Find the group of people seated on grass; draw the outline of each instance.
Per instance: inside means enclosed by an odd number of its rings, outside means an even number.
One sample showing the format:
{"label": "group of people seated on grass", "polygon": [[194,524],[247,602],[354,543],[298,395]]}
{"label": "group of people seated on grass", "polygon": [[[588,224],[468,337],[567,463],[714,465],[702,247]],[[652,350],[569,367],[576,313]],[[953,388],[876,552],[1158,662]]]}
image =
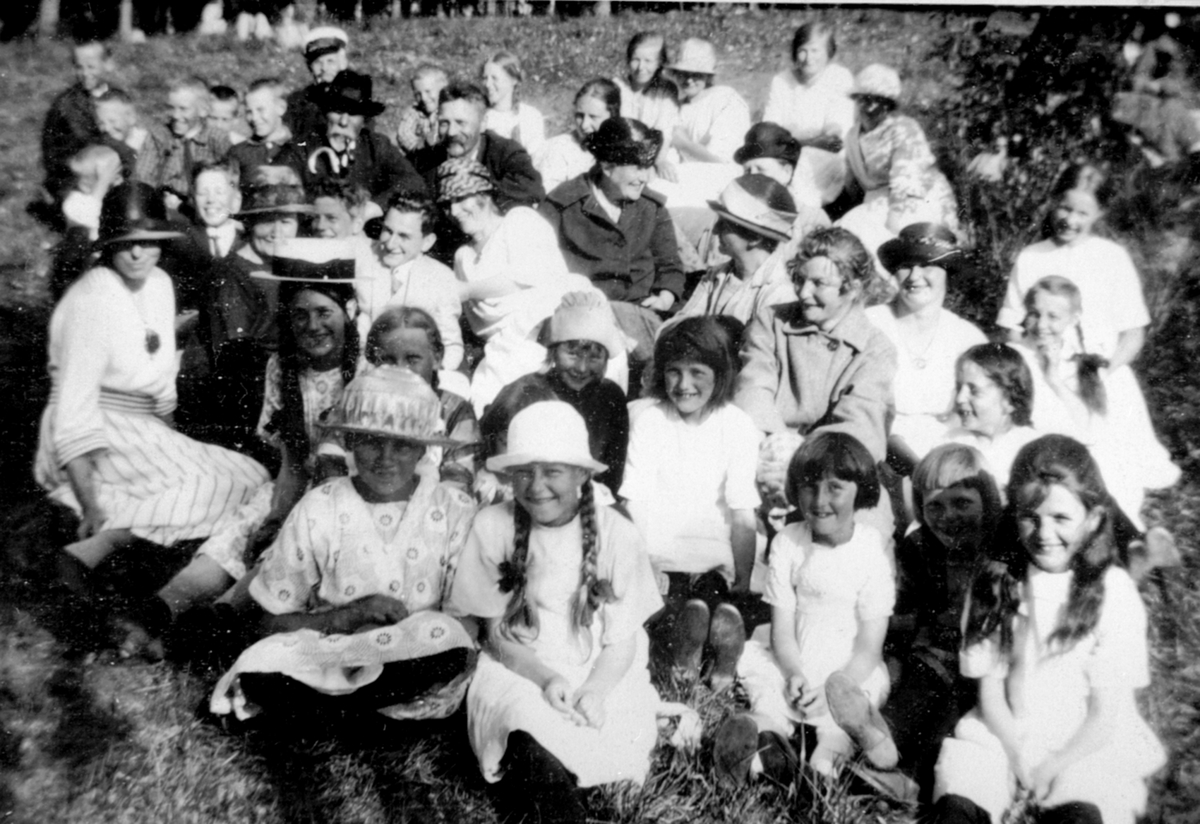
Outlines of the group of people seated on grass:
{"label": "group of people seated on grass", "polygon": [[[1133,823],[1164,753],[1134,702],[1148,678],[1146,613],[1134,582],[1175,551],[1173,537],[1140,517],[1146,490],[1172,485],[1179,473],[1156,438],[1133,371],[1150,320],[1130,255],[1091,231],[1104,214],[1110,184],[1092,164],[1067,169],[1054,192],[1046,238],[1017,254],[994,339],[945,307],[948,289],[967,266],[955,198],[918,123],[899,112],[900,75],[876,63],[854,75],[836,61],[836,32],[824,23],[804,23],[792,39],[793,68],[772,78],[763,123],[718,74],[714,44],[693,37],[673,51],[659,33],[634,36],[620,77],[589,79],[574,98],[574,130],[547,139],[541,114],[521,99],[518,57],[489,54],[475,80],[422,65],[395,136],[374,131],[372,78],[348,68],[346,33],[316,28],[305,46],[314,84],[291,94],[277,78],[254,79],[242,94],[192,78],[169,84],[170,129],[138,119],[136,101],[109,83],[103,44],[75,47],[77,83],[53,101],[43,134],[48,192],[63,209],[48,357],[53,389],[42,419],[35,472],[50,505],[73,514],[73,535],[45,548],[45,573],[98,612],[123,656],[185,658],[224,645],[211,710],[240,717],[368,709],[394,719],[446,718],[464,706],[471,746],[507,820],[583,821],[580,788],[647,777],[663,718],[682,711],[660,695],[703,678],[716,693],[740,684],[735,708],[710,731],[712,769],[725,785],[855,778],[887,796],[929,803],[938,822],[996,822],[1016,808],[1058,824]],[[109,570],[133,546],[189,558],[157,591],[135,591]]]}

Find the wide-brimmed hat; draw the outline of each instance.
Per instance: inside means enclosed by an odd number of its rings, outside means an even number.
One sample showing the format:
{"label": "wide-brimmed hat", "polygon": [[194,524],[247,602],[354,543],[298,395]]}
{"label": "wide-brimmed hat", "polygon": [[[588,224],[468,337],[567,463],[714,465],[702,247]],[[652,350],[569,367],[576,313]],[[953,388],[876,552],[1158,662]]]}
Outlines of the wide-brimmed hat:
{"label": "wide-brimmed hat", "polygon": [[404,367],[385,365],[376,367],[366,367],[345,387],[341,399],[323,425],[328,429],[345,432],[355,432],[402,439],[429,446],[456,446],[460,443],[445,436],[438,398],[433,389],[418,375]]}
{"label": "wide-brimmed hat", "polygon": [[305,58],[310,62],[326,54],[335,52],[348,47],[348,37],[344,30],[329,26],[323,26],[312,29],[305,37],[303,43]]}
{"label": "wide-brimmed hat", "polygon": [[152,186],[132,180],[109,189],[102,203],[97,244],[102,245],[120,242],[139,241],[161,241],[182,237],[182,233],[174,230],[166,218],[166,211],[162,199]]}
{"label": "wide-brimmed hat", "polygon": [[438,202],[452,201],[472,195],[494,191],[495,187],[491,173],[483,164],[472,158],[462,156],[444,161],[437,169]]}
{"label": "wide-brimmed hat", "polygon": [[290,238],[275,242],[271,273],[255,272],[252,277],[268,280],[309,284],[331,284],[344,285],[352,288],[355,281],[355,250],[351,240],[347,238]]}
{"label": "wide-brimmed hat", "polygon": [[667,68],[672,71],[696,74],[715,74],[716,66],[716,56],[715,49],[712,43],[701,38],[689,38],[683,42],[680,49],[678,59]]}
{"label": "wide-brimmed hat", "polygon": [[[594,157],[597,162],[646,167],[653,165],[663,144],[663,133],[636,120],[617,117],[610,117],[602,123],[594,133],[586,138],[584,146]],[[643,134],[641,138],[635,135],[639,132]]]}
{"label": "wide-brimmed hat", "polygon": [[251,187],[245,195],[242,209],[235,217],[242,218],[273,214],[312,214],[314,210],[311,204],[307,203],[303,188],[297,185],[283,184],[269,184]]}
{"label": "wide-brimmed hat", "polygon": [[594,341],[605,347],[611,359],[625,350],[625,341],[617,325],[613,311],[606,298],[597,291],[567,293],[550,319],[547,346],[574,340]]}
{"label": "wide-brimmed hat", "polygon": [[763,175],[747,175],[731,181],[715,201],[709,200],[707,205],[722,218],[768,238],[783,242],[789,241],[797,214],[793,211],[787,211],[772,207],[765,199],[757,184],[760,179],[771,181]]}
{"label": "wide-brimmed hat", "polygon": [[801,145],[789,131],[780,125],[769,122],[760,122],[752,126],[745,136],[743,145],[735,151],[733,158],[736,163],[743,164],[751,160],[761,158],[772,158],[782,160],[796,167],[801,151]]}
{"label": "wide-brimmed hat", "polygon": [[935,264],[949,272],[956,270],[965,263],[965,254],[957,244],[957,239],[951,230],[939,223],[914,223],[901,230],[899,236],[882,244],[877,251],[879,262],[891,273],[906,266]]}
{"label": "wide-brimmed hat", "polygon": [[898,102],[902,88],[900,77],[897,71],[891,67],[876,63],[868,65],[857,74],[851,96],[874,96]]}
{"label": "wide-brimmed hat", "polygon": [[386,109],[386,105],[373,99],[373,84],[371,76],[346,69],[339,72],[331,82],[318,88],[314,96],[314,103],[323,112],[342,112],[367,118],[377,116]]}
{"label": "wide-brimmed hat", "polygon": [[555,400],[534,403],[514,415],[508,427],[506,452],[487,460],[487,468],[496,473],[515,467],[536,463],[557,463],[581,467],[597,473],[604,472],[608,466],[595,460],[589,451],[589,440],[585,422],[579,413],[568,403]]}

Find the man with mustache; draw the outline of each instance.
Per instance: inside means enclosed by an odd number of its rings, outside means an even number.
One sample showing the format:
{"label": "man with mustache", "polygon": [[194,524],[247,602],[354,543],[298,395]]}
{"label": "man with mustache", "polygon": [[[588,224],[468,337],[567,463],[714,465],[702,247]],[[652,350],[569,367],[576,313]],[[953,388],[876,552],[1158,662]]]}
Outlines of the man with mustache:
{"label": "man with mustache", "polygon": [[386,109],[385,104],[372,99],[372,82],[370,77],[348,69],[340,72],[329,85],[316,96],[316,101],[325,114],[325,132],[322,140],[310,142],[304,182],[307,189],[318,180],[333,178],[365,188],[381,209],[374,214],[381,214],[383,205],[393,191],[422,192],[426,190],[425,182],[399,150],[384,137],[366,126],[368,121]]}
{"label": "man with mustache", "polygon": [[438,120],[440,143],[414,156],[414,161],[423,174],[430,191],[436,191],[436,170],[446,160],[465,156],[476,160],[488,169],[494,182],[496,204],[504,213],[515,204],[536,207],[545,196],[540,173],[535,170],[530,155],[518,142],[504,138],[483,129],[484,114],[487,108],[487,99],[484,90],[475,84],[459,81],[446,86],[439,95]]}

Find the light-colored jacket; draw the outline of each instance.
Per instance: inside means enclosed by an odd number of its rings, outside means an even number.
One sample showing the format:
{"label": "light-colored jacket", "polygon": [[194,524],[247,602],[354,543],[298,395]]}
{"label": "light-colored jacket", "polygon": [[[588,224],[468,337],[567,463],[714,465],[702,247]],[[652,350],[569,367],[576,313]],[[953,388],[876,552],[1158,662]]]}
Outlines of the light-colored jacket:
{"label": "light-colored jacket", "polygon": [[741,353],[742,367],[737,384],[735,403],[749,414],[760,430],[770,434],[790,428],[804,435],[821,428],[847,432],[860,440],[878,462],[886,455],[886,417],[892,401],[892,388],[898,360],[892,343],[868,321],[861,306],[855,307],[828,333],[804,321],[799,301],[774,306],[760,305],[747,330]]}

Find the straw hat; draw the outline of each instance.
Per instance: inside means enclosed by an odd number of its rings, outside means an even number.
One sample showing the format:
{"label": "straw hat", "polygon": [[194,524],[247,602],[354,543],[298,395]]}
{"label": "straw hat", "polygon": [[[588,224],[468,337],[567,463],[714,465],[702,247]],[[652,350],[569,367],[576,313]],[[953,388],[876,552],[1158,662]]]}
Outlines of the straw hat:
{"label": "straw hat", "polygon": [[326,54],[335,52],[348,47],[348,37],[344,30],[329,26],[323,26],[312,29],[304,39],[303,44],[306,61],[310,62]]}
{"label": "straw hat", "polygon": [[618,329],[613,312],[606,298],[597,291],[567,293],[550,319],[548,346],[568,341],[577,340],[593,341],[605,347],[610,358],[616,357],[619,353],[625,350],[623,337]]}
{"label": "straw hat", "polygon": [[537,463],[557,463],[581,467],[597,473],[606,471],[607,466],[595,460],[590,453],[588,434],[584,420],[571,404],[561,401],[541,401],[524,408],[513,417],[509,425],[506,452],[487,460],[487,468],[494,472],[501,472],[514,467]]}
{"label": "straw hat", "polygon": [[406,440],[428,446],[459,446],[458,442],[444,436],[444,426],[440,414],[440,403],[433,389],[415,373],[405,368],[387,365],[376,367],[366,367],[344,389],[341,400],[334,409],[324,427],[337,431],[370,434]]}
{"label": "straw hat", "polygon": [[770,122],[761,122],[753,125],[744,138],[744,144],[734,152],[733,158],[736,163],[743,164],[751,160],[761,158],[772,158],[784,161],[796,167],[801,151],[801,145],[788,130],[781,126]]}
{"label": "straw hat", "polygon": [[338,112],[370,118],[378,115],[386,109],[386,104],[373,99],[373,83],[370,76],[344,68],[329,84],[319,87],[313,97],[313,101],[322,112]]}
{"label": "straw hat", "polygon": [[[765,237],[782,242],[788,241],[797,216],[792,202],[793,212],[773,207],[768,203],[762,181],[769,181],[781,189],[781,185],[762,175],[746,175],[732,181],[721,193],[716,201],[708,201],[709,207],[724,219],[749,229]],[[791,201],[790,195],[786,200]]]}
{"label": "straw hat", "polygon": [[965,263],[965,256],[962,249],[958,247],[955,235],[945,226],[934,223],[917,223],[904,227],[898,237],[883,243],[878,250],[879,261],[890,273],[906,266],[935,264],[949,273],[960,269]]}
{"label": "straw hat", "polygon": [[674,71],[696,74],[715,74],[716,64],[716,56],[713,44],[706,40],[699,38],[690,38],[685,40],[680,49],[678,60],[667,68]]}
{"label": "straw hat", "polygon": [[174,230],[166,219],[165,206],[152,187],[142,182],[130,181],[112,188],[106,195],[102,203],[100,219],[98,245],[135,241],[161,241],[182,237],[182,233]]}
{"label": "straw hat", "polygon": [[878,63],[868,65],[860,71],[856,77],[851,96],[874,96],[898,102],[902,88],[901,80],[897,71],[890,67]]}
{"label": "straw hat", "polygon": [[464,156],[450,159],[442,163],[437,169],[438,201],[443,202],[457,200],[475,194],[492,192],[495,188],[491,173],[484,165],[473,159]]}

